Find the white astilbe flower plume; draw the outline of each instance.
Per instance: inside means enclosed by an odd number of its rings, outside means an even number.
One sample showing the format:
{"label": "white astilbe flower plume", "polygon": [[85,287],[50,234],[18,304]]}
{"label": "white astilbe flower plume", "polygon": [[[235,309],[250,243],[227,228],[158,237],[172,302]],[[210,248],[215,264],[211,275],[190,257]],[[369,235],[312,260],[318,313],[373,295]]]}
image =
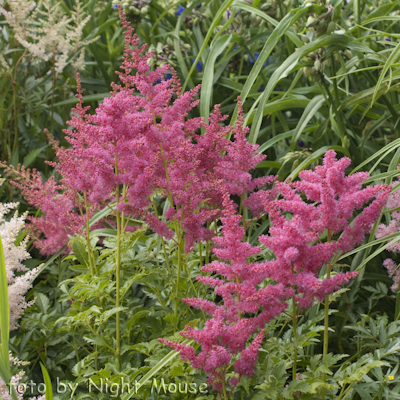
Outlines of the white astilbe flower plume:
{"label": "white astilbe flower plume", "polygon": [[[18,325],[17,321],[20,317],[25,309],[31,304],[26,302],[24,296],[31,286],[31,283],[37,274],[39,267],[29,271],[21,262],[31,257],[26,250],[26,246],[28,239],[27,235],[19,244],[15,244],[18,236],[25,224],[26,213],[20,216],[16,210],[14,216],[8,221],[4,219],[5,215],[18,207],[18,203],[0,203],[0,234],[3,246],[7,276],[10,314],[10,330],[16,329]],[[28,271],[21,275],[16,275],[14,273]],[[0,180],[0,185],[5,181]]]}
{"label": "white astilbe flower plume", "polygon": [[[84,47],[96,40],[98,37],[87,40],[82,40],[83,28],[91,17],[84,14],[82,5],[78,0],[70,18],[65,13],[59,1],[45,0],[38,0],[37,4],[32,0],[6,0],[9,11],[1,6],[5,1],[0,0],[0,15],[3,14],[9,26],[14,32],[15,37],[18,41],[29,53],[35,60],[53,61],[54,74],[60,74],[68,64],[72,63],[75,72],[84,68]],[[2,66],[6,60],[0,61]]]}
{"label": "white astilbe flower plume", "polygon": [[[10,330],[16,329],[18,325],[17,321],[21,316],[24,310],[34,302],[26,302],[24,296],[31,286],[32,282],[39,271],[40,266],[32,270],[28,270],[21,262],[31,257],[26,250],[26,246],[28,239],[27,235],[19,244],[16,244],[17,238],[25,224],[26,213],[20,216],[16,210],[14,216],[8,221],[4,218],[11,210],[15,210],[18,206],[18,203],[0,203],[0,235],[3,247],[7,276],[10,313]],[[7,386],[0,377],[0,397],[4,400],[12,400]],[[19,372],[11,378],[11,383],[16,387],[24,374],[24,370]],[[24,366],[26,363],[17,359],[10,353],[9,357],[11,365]],[[44,396],[37,398],[32,398],[32,400],[45,400]],[[19,400],[23,400],[23,394],[18,395]],[[0,179],[0,187],[3,183],[5,179]],[[26,272],[23,274],[14,275],[21,272]]]}

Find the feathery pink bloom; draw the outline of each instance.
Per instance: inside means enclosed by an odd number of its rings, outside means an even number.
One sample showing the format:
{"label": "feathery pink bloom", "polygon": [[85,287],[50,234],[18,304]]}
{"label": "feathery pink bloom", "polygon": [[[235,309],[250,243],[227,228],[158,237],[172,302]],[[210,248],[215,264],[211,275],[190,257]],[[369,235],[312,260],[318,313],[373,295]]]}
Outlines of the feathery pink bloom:
{"label": "feathery pink bloom", "polygon": [[[209,241],[215,234],[205,226],[221,216],[223,190],[233,194],[251,193],[272,179],[266,177],[252,181],[249,171],[266,156],[257,153],[257,145],[249,144],[245,138],[248,128],[242,127],[243,113],[239,98],[239,118],[235,127],[220,125],[227,117],[220,114],[220,107],[216,105],[207,125],[202,118],[188,118],[189,112],[200,103],[195,98],[198,94],[200,86],[181,94],[179,81],[174,70],[167,65],[151,71],[148,62],[153,53],[145,53],[146,45],[139,46],[139,40],[120,8],[120,14],[125,36],[125,49],[121,71],[117,72],[122,84],[113,83],[111,95],[91,115],[88,107],[83,106],[82,92],[78,75],[78,102],[68,123],[73,129],[64,131],[70,147],[64,148],[53,142],[59,162],[50,163],[62,177],[58,185],[52,178],[44,184],[36,183],[37,190],[31,190],[29,180],[24,178],[20,182],[20,186],[29,203],[41,208],[43,215],[35,224],[37,236],[43,238],[44,243],[34,242],[47,254],[60,248],[67,243],[69,234],[78,228],[87,213],[101,209],[111,202],[117,202],[117,209],[134,218],[142,219],[158,234],[168,239],[172,239],[174,232],[168,227],[167,222],[176,223],[183,228],[186,251],[191,251],[196,241]],[[151,201],[154,195],[167,199],[171,203],[165,221],[155,215]],[[78,201],[79,194],[87,196],[89,210],[85,210]],[[163,80],[164,74],[171,68],[174,78],[168,81]],[[51,214],[51,206],[42,206],[51,199],[58,211]],[[232,130],[234,141],[228,140],[227,136]],[[199,128],[205,131],[200,135]],[[40,178],[35,175],[33,181]]]}
{"label": "feathery pink bloom", "polygon": [[[281,298],[287,297],[287,291],[280,285],[260,289],[259,284],[264,280],[255,270],[258,265],[247,261],[251,257],[259,253],[261,248],[242,241],[245,232],[244,227],[240,226],[241,216],[237,214],[234,204],[226,192],[223,197],[222,237],[214,237],[215,246],[213,252],[221,259],[226,261],[215,261],[201,268],[203,272],[215,272],[222,278],[217,278],[206,276],[199,276],[198,280],[205,284],[215,288],[215,293],[221,296],[223,300],[219,305],[207,300],[199,299],[184,299],[183,301],[196,308],[202,309],[213,317],[206,321],[203,330],[197,329],[187,326],[185,331],[181,332],[182,336],[193,339],[202,346],[199,353],[194,356],[189,347],[182,350],[182,345],[160,339],[164,343],[176,350],[181,352],[182,359],[190,362],[194,368],[203,370],[208,376],[208,382],[213,385],[213,389],[221,391],[226,378],[225,373],[230,364],[234,360],[234,368],[240,379],[241,375],[251,375],[258,356],[258,351],[262,343],[263,331],[258,334],[252,343],[246,349],[246,344],[252,335],[264,327],[267,322],[284,311],[287,305]],[[233,387],[238,383],[238,379],[232,379],[229,384]],[[244,318],[244,314],[254,314]],[[260,305],[265,308],[260,311]],[[190,351],[191,357],[186,357]]]}
{"label": "feathery pink bloom", "polygon": [[[346,253],[361,243],[366,234],[370,232],[373,224],[378,218],[389,194],[390,189],[386,185],[368,186],[362,189],[362,182],[368,177],[368,173],[362,172],[346,177],[345,170],[350,164],[350,160],[345,157],[336,161],[336,153],[330,149],[325,155],[323,165],[316,167],[314,171],[309,170],[300,172],[300,181],[291,183],[277,182],[274,188],[280,192],[281,198],[271,201],[269,192],[265,193],[264,207],[270,214],[272,224],[268,235],[264,235],[259,238],[260,242],[275,253],[275,259],[258,268],[260,274],[288,287],[296,287],[297,297],[304,308],[312,304],[316,297],[319,301],[355,276],[356,272],[339,273],[322,281],[318,279],[318,272],[324,264],[328,264],[334,255]],[[354,212],[363,208],[365,203],[369,204],[353,219]],[[320,239],[324,233],[328,235],[328,240],[324,242]],[[261,199],[264,193],[258,192]],[[303,201],[302,194],[308,201]],[[287,215],[291,215],[288,220]]]}
{"label": "feathery pink bloom", "polygon": [[[380,214],[389,193],[389,188],[385,185],[362,188],[362,183],[369,174],[359,173],[346,178],[344,171],[351,161],[345,157],[337,161],[335,151],[328,151],[324,158],[324,163],[313,171],[300,172],[301,181],[293,183],[276,182],[273,190],[257,192],[254,196],[256,215],[263,209],[268,212],[272,222],[268,235],[259,237],[260,242],[275,252],[275,259],[259,263],[251,263],[247,260],[260,252],[261,248],[242,241],[246,230],[240,224],[241,218],[226,191],[223,198],[222,236],[213,238],[216,245],[213,252],[219,259],[203,267],[201,271],[217,273],[220,277],[198,277],[198,280],[215,288],[215,293],[223,297],[220,305],[201,299],[184,299],[185,302],[212,315],[202,331],[188,326],[181,336],[193,339],[201,345],[201,351],[190,359],[186,358],[196,370],[202,368],[209,376],[209,381],[216,390],[221,390],[225,372],[231,361],[239,378],[230,379],[230,385],[234,387],[242,375],[252,375],[262,341],[263,331],[259,332],[253,342],[246,349],[246,344],[252,335],[264,327],[270,320],[283,312],[287,306],[286,300],[293,297],[300,308],[310,308],[316,298],[319,302],[356,276],[357,272],[338,273],[324,279],[318,277],[322,265],[329,263],[334,255],[341,254],[360,244]],[[259,285],[268,277],[276,283],[263,287]],[[363,208],[365,203],[370,203],[354,219],[352,213]],[[216,353],[222,354],[219,365],[213,361]],[[168,341],[169,346],[179,350],[178,345]],[[326,232],[329,239],[324,242],[320,240]],[[238,156],[238,165],[245,162]],[[237,195],[244,192],[231,190]],[[192,350],[186,349],[183,355]]]}

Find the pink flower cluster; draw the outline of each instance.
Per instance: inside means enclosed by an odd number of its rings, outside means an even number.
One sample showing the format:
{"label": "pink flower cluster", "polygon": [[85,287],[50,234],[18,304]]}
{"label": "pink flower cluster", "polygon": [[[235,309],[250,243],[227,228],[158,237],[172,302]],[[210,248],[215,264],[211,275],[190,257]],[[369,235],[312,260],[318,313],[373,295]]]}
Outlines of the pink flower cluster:
{"label": "pink flower cluster", "polygon": [[[207,125],[202,118],[188,118],[189,113],[200,101],[194,100],[201,86],[182,94],[177,74],[167,65],[151,71],[147,62],[153,53],[144,54],[146,45],[139,46],[139,41],[120,8],[121,21],[125,31],[125,50],[122,67],[122,72],[118,72],[122,85],[113,84],[111,97],[105,99],[92,116],[88,113],[89,107],[83,106],[80,84],[78,75],[78,103],[69,122],[73,130],[63,130],[71,147],[63,148],[53,142],[59,162],[51,164],[62,177],[58,186],[53,178],[43,184],[39,172],[32,171],[32,178],[24,169],[10,171],[17,175],[15,179],[29,203],[41,209],[44,216],[31,220],[33,230],[42,243],[36,240],[36,244],[44,254],[54,253],[67,243],[68,234],[73,234],[81,226],[86,214],[102,208],[111,202],[117,201],[117,208],[128,216],[143,219],[157,233],[169,239],[173,236],[172,226],[178,223],[184,232],[186,251],[190,250],[196,241],[210,240],[214,233],[208,229],[205,224],[220,217],[222,205],[222,189],[236,195],[251,192],[271,180],[267,177],[253,180],[249,172],[265,157],[257,152],[258,146],[249,144],[245,137],[248,129],[243,128],[241,105],[239,98],[239,118],[235,127],[220,125],[228,117],[221,115],[219,106],[215,107]],[[153,211],[152,199],[155,194],[169,200],[169,207],[163,221]],[[165,82],[164,74],[171,69],[173,77]],[[87,196],[87,211],[78,194]],[[227,139],[227,134],[233,132],[233,141]]]}
{"label": "pink flower cluster", "polygon": [[83,216],[76,212],[77,196],[72,190],[66,190],[63,185],[58,184],[53,176],[43,183],[42,177],[39,171],[27,169],[20,165],[16,168],[9,166],[4,161],[0,166],[4,168],[8,176],[13,176],[13,184],[21,189],[23,196],[27,202],[39,210],[42,215],[35,217],[27,215],[27,219],[30,223],[30,235],[36,248],[44,255],[54,254],[64,246],[69,240],[68,234],[81,233],[84,222]]}
{"label": "pink flower cluster", "polygon": [[[362,183],[370,175],[366,172],[361,172],[345,177],[345,169],[352,163],[346,156],[336,161],[336,153],[330,149],[325,155],[323,165],[315,167],[315,171],[308,170],[300,172],[301,181],[290,183],[277,182],[275,186],[282,197],[270,202],[268,195],[263,204],[273,222],[268,235],[263,235],[259,239],[262,244],[274,251],[276,259],[260,265],[259,273],[287,287],[296,288],[296,300],[301,307],[309,308],[316,297],[321,302],[325,296],[331,293],[357,275],[357,272],[338,273],[331,277],[323,280],[318,279],[318,272],[324,264],[329,264],[333,256],[346,253],[361,243],[378,218],[390,192],[390,188],[386,185],[368,186],[362,189]],[[354,217],[354,212],[363,208],[363,212]]]}
{"label": "pink flower cluster", "polygon": [[[231,362],[239,378],[244,375],[251,376],[254,372],[254,365],[258,358],[258,351],[262,343],[263,331],[259,332],[251,344],[246,347],[249,338],[274,317],[284,311],[287,305],[283,300],[290,294],[282,285],[269,285],[261,298],[256,298],[257,288],[264,279],[257,271],[258,263],[247,263],[247,259],[259,253],[261,249],[242,241],[245,233],[244,227],[240,226],[241,216],[235,212],[234,204],[229,197],[229,193],[224,194],[224,215],[221,219],[223,236],[213,238],[216,245],[213,251],[219,259],[227,261],[215,261],[203,267],[202,271],[216,273],[225,279],[208,276],[200,276],[196,278],[205,284],[215,288],[215,293],[222,297],[223,301],[218,305],[211,301],[195,298],[182,300],[188,304],[211,314],[212,318],[206,321],[204,329],[200,330],[187,326],[186,331],[180,332],[182,336],[193,339],[202,346],[200,353],[196,354],[193,347],[180,344],[169,340],[158,339],[163,343],[180,352],[182,359],[190,362],[195,369],[203,369],[209,376],[208,382],[216,390],[221,391],[225,382],[225,374]],[[233,378],[230,382],[231,386],[235,386],[238,382],[238,378]]]}
{"label": "pink flower cluster", "polygon": [[[274,189],[257,192],[257,212],[261,201],[272,222],[269,234],[260,236],[260,242],[275,253],[275,259],[258,263],[249,263],[248,259],[259,253],[261,247],[252,247],[248,242],[242,242],[246,230],[240,225],[241,217],[236,212],[227,192],[224,196],[224,216],[222,220],[222,237],[213,238],[216,245],[213,251],[220,260],[203,267],[201,271],[212,272],[220,276],[201,276],[196,279],[216,289],[215,293],[223,298],[221,304],[202,299],[183,299],[187,304],[211,314],[212,318],[207,320],[203,330],[188,327],[180,334],[201,344],[201,350],[197,355],[193,347],[162,339],[160,341],[180,352],[183,359],[189,361],[196,370],[202,368],[209,376],[209,382],[220,392],[225,382],[225,374],[231,363],[239,377],[252,374],[262,340],[262,330],[268,322],[286,309],[288,298],[295,299],[297,308],[311,307],[315,298],[320,301],[356,276],[357,272],[338,273],[331,277],[323,279],[318,277],[320,270],[324,264],[329,264],[333,256],[345,253],[360,244],[379,216],[391,189],[384,185],[362,188],[362,183],[369,175],[363,172],[346,177],[345,170],[351,162],[347,157],[336,161],[336,153],[331,150],[325,154],[323,166],[316,167],[314,171],[304,171],[300,173],[300,181],[292,183],[276,182]],[[252,335],[262,329],[247,349],[246,344]],[[370,203],[354,218],[354,212],[364,207],[365,203]],[[238,382],[236,378],[230,382],[233,387]],[[269,279],[269,284],[264,286],[265,279]]]}

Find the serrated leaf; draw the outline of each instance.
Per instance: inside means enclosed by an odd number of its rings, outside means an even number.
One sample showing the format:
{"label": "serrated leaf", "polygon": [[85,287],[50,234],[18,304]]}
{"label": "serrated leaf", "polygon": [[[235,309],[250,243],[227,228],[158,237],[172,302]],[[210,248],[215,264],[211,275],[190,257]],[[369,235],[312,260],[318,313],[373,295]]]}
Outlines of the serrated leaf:
{"label": "serrated leaf", "polygon": [[72,249],[75,256],[81,264],[88,266],[89,264],[88,255],[85,247],[81,242],[79,239],[73,239],[71,245]]}

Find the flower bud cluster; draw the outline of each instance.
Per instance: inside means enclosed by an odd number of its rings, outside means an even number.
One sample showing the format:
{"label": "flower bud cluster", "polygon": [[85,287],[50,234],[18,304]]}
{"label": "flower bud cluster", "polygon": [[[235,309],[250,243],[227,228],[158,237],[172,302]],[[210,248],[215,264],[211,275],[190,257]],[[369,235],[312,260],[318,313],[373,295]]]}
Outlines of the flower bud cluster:
{"label": "flower bud cluster", "polygon": [[150,10],[150,0],[123,0],[122,2],[118,0],[113,0],[113,8],[118,9],[118,6],[121,5],[123,10],[124,14],[128,17],[135,23],[140,23],[141,19],[146,17]]}

